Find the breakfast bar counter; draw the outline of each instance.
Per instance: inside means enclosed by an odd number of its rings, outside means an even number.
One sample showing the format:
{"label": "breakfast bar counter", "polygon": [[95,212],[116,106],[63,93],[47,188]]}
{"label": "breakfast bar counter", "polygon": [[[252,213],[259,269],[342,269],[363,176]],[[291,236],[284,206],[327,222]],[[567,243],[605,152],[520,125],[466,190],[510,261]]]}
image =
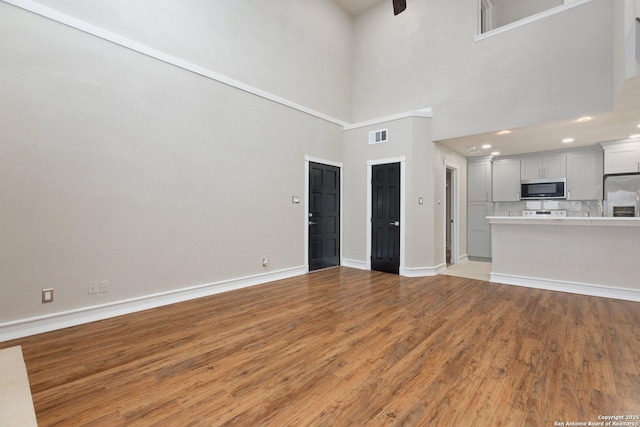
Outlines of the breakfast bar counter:
{"label": "breakfast bar counter", "polygon": [[492,240],[492,282],[638,301],[640,301],[640,218],[582,217],[550,218],[508,216],[510,217],[488,217],[491,225]]}

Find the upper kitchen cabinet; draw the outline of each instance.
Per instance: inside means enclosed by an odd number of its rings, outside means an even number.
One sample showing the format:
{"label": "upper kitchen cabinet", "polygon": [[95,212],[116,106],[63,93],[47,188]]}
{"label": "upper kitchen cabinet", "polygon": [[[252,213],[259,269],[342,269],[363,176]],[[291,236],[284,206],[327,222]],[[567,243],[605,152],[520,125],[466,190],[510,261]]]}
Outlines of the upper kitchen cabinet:
{"label": "upper kitchen cabinet", "polygon": [[492,189],[494,202],[519,201],[520,199],[521,164],[520,159],[501,159],[493,162],[493,172]]}
{"label": "upper kitchen cabinet", "polygon": [[479,161],[469,161],[467,165],[467,174],[468,178],[467,189],[468,202],[491,202],[492,162],[488,159]]}
{"label": "upper kitchen cabinet", "polygon": [[566,154],[553,154],[549,155],[541,156],[523,157],[521,160],[521,179],[524,180],[565,178],[567,170],[566,159]]}
{"label": "upper kitchen cabinet", "polygon": [[597,150],[571,152],[567,154],[567,200],[598,200],[603,198],[603,150],[595,149]]}
{"label": "upper kitchen cabinet", "polygon": [[602,143],[604,150],[604,174],[636,173],[640,171],[640,143],[634,143]]}

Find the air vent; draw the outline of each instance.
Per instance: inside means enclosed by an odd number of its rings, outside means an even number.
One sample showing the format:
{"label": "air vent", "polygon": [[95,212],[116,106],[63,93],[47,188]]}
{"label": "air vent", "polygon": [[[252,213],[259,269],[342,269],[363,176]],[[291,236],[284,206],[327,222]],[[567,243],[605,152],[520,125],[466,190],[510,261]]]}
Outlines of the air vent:
{"label": "air vent", "polygon": [[382,129],[384,130],[379,130],[373,131],[369,133],[369,144],[374,144],[383,143],[387,142],[388,134],[388,130],[386,129]]}

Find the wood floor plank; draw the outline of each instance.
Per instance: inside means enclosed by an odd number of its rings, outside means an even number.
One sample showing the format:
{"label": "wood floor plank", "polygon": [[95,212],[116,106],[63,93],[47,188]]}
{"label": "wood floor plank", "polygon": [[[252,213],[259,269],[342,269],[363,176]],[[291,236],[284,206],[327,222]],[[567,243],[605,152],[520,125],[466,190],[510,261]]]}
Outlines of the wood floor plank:
{"label": "wood floor plank", "polygon": [[40,426],[218,426],[222,425],[323,426],[549,426],[562,421],[597,421],[598,414],[640,414],[640,304],[636,303],[494,284],[450,276],[414,278],[343,268],[337,268],[5,343],[0,348],[21,345],[31,384],[34,405]]}

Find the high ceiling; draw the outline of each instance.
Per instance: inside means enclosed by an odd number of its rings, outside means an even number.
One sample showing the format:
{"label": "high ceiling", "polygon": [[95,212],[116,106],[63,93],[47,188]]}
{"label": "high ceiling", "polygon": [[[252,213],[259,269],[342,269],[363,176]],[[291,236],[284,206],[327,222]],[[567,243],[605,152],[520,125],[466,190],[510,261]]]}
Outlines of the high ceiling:
{"label": "high ceiling", "polygon": [[[579,117],[574,117],[566,120],[551,122],[515,129],[508,129],[510,133],[503,135],[498,135],[498,130],[488,133],[444,140],[437,142],[450,148],[466,157],[485,156],[497,151],[502,156],[596,145],[599,142],[616,140],[629,139],[631,135],[640,135],[640,76],[631,79],[627,79],[613,111],[594,114],[584,114],[593,118],[589,121],[578,122]],[[484,144],[490,144],[491,148],[481,149]],[[470,147],[476,147],[479,152],[473,153]],[[570,142],[562,142],[569,138],[574,140]]]}
{"label": "high ceiling", "polygon": [[[358,15],[373,6],[379,4],[384,0],[335,0],[337,4],[350,14],[354,16]],[[391,9],[391,2],[389,2],[390,6]]]}
{"label": "high ceiling", "polygon": [[[632,135],[640,134],[640,76],[626,81],[621,94],[613,111],[609,112],[588,114],[593,119],[586,122],[577,122],[580,116],[561,121],[551,122],[515,129],[508,129],[510,133],[503,135],[497,135],[498,130],[488,133],[444,140],[439,142],[466,157],[486,156],[498,151],[501,156],[591,146],[603,141],[627,139]],[[335,0],[337,4],[350,14],[355,16],[384,1],[388,1],[390,10],[392,10],[391,2],[387,0]],[[482,146],[488,144],[492,146],[483,150]],[[471,147],[476,147],[477,152],[472,152]],[[562,142],[569,138],[574,141]]]}

